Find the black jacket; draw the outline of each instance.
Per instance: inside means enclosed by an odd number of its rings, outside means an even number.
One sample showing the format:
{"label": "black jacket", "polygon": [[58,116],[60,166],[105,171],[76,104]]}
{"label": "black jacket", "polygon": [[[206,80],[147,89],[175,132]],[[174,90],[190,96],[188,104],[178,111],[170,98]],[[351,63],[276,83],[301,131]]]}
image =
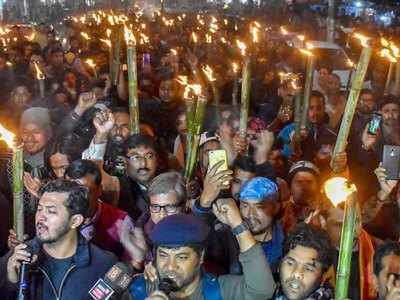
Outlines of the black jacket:
{"label": "black jacket", "polygon": [[[72,263],[65,275],[58,295],[56,295],[49,278],[50,278],[45,270],[45,266],[47,257],[43,250],[36,239],[33,240],[28,243],[34,251],[38,251],[38,260],[36,264],[31,267],[30,278],[30,292],[29,299],[36,300],[66,300],[89,299],[88,292],[100,277],[101,278],[117,261],[114,255],[99,248],[86,241],[82,236],[79,236],[78,244],[76,252],[72,259]],[[19,287],[7,281],[7,262],[12,253],[11,251],[0,259],[0,291],[4,292],[1,299],[14,299]],[[43,297],[46,295],[53,295],[50,297]]]}

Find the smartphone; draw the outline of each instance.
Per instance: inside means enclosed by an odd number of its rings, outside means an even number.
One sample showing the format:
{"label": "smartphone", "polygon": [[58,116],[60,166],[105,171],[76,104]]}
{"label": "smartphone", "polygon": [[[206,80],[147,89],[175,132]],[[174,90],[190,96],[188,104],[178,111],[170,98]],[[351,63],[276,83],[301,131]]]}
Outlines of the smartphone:
{"label": "smartphone", "polygon": [[[223,161],[222,165],[218,167],[216,173],[218,173],[222,171],[228,170],[228,164],[226,151],[221,149],[222,150],[212,150],[208,152],[209,161],[208,170],[209,170],[216,164],[222,161]],[[229,182],[227,181],[222,184],[227,187],[225,188],[229,188]]]}
{"label": "smartphone", "polygon": [[386,171],[387,177],[387,179],[394,180],[398,180],[400,176],[399,177],[400,169],[400,146],[390,145],[384,145],[383,154],[383,162],[382,164]]}
{"label": "smartphone", "polygon": [[222,150],[212,150],[208,152],[209,159],[209,163],[208,170],[210,170],[213,166],[221,161],[223,161],[223,164],[219,167],[218,168],[216,173],[218,173],[222,171],[228,170],[227,156],[226,151],[221,149]]}
{"label": "smartphone", "polygon": [[374,114],[373,112],[373,116],[371,120],[368,124],[368,134],[375,135],[376,135],[378,130],[380,127],[380,125],[382,118],[381,114],[375,112]]}

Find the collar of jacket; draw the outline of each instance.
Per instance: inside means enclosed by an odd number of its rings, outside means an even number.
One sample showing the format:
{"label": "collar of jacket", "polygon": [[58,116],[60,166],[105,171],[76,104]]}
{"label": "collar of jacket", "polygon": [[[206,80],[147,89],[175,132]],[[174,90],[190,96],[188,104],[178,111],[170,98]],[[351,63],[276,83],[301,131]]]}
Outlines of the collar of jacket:
{"label": "collar of jacket", "polygon": [[[89,265],[90,263],[90,245],[88,241],[79,233],[78,234],[78,243],[76,251],[73,257],[73,262],[76,267],[85,267]],[[35,238],[28,243],[31,248],[33,253],[38,253],[38,265],[42,265],[46,255],[43,249],[42,248],[41,244],[37,238]]]}

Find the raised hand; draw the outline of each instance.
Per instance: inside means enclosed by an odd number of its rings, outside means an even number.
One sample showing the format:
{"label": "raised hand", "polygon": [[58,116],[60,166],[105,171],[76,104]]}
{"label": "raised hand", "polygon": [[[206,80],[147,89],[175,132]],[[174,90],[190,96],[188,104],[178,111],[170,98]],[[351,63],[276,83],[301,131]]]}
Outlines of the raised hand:
{"label": "raised hand", "polygon": [[97,101],[95,94],[92,92],[85,92],[87,93],[82,93],[80,94],[78,99],[78,103],[75,109],[75,112],[79,115],[81,116],[87,110],[95,105]]}
{"label": "raised hand", "polygon": [[32,177],[32,176],[30,173],[26,172],[24,172],[24,185],[28,192],[34,196],[34,197],[39,198],[39,191],[42,185],[42,183],[40,180],[40,179]]}
{"label": "raised hand", "polygon": [[221,190],[228,187],[230,181],[233,179],[231,170],[228,170],[217,172],[219,167],[225,162],[221,161],[216,164],[208,171],[204,181],[204,186],[203,191],[200,197],[200,205],[203,207],[211,207],[212,204],[218,196]]}
{"label": "raised hand", "polygon": [[127,252],[128,252],[132,259],[132,263],[137,270],[142,268],[145,257],[149,250],[144,234],[143,228],[139,226],[135,226],[132,230],[129,219],[125,219],[122,225],[120,235],[120,239],[121,243]]}
{"label": "raised hand", "polygon": [[233,228],[237,227],[239,225],[243,222],[243,220],[241,216],[240,211],[235,202],[234,199],[230,198],[221,198],[216,201],[213,205],[213,212],[214,214],[220,222],[225,224]]}
{"label": "raised hand", "polygon": [[275,138],[274,139],[274,135],[271,131],[265,130],[263,130],[257,134],[257,138],[254,143],[252,143],[253,147],[255,148],[255,152],[254,159],[256,163],[257,164],[261,164],[267,161],[268,157],[269,154],[272,148]]}
{"label": "raised hand", "polygon": [[387,177],[386,170],[382,167],[382,163],[380,163],[379,167],[375,169],[375,171],[374,172],[378,180],[380,187],[379,197],[381,201],[382,201],[386,200],[396,186],[398,182],[398,180],[391,180],[387,179]]}
{"label": "raised hand", "polygon": [[95,142],[96,144],[105,143],[110,132],[114,126],[115,122],[114,117],[111,111],[112,110],[106,109],[108,110],[104,110],[97,112],[93,120],[93,124],[96,129]]}

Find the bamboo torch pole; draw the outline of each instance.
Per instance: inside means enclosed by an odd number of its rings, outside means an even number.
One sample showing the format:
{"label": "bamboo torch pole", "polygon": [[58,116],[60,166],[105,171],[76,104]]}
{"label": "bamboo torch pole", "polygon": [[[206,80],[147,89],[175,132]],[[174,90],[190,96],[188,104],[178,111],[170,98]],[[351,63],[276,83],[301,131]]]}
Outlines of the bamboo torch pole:
{"label": "bamboo torch pole", "polygon": [[336,277],[335,300],[341,300],[348,299],[348,292],[351,270],[351,264],[355,231],[357,220],[356,206],[357,202],[356,196],[357,194],[355,185],[350,183],[346,178],[338,177],[334,177],[325,182],[324,188],[326,194],[335,207],[340,203],[345,202],[344,217],[342,227],[339,253],[339,257]]}
{"label": "bamboo torch pole", "polygon": [[358,34],[354,35],[361,40],[363,47],[352,84],[351,89],[349,94],[341,124],[335,146],[332,157],[331,165],[332,167],[332,162],[338,153],[342,152],[346,149],[347,140],[350,130],[351,125],[355,111],[360,92],[362,88],[364,80],[368,67],[372,52],[372,48],[367,43],[368,38]]}
{"label": "bamboo torch pole", "polygon": [[139,121],[139,106],[137,86],[137,68],[136,41],[134,36],[131,30],[124,26],[124,33],[125,39],[127,46],[127,54],[128,76],[128,80],[129,102],[130,124],[130,130],[131,134],[137,134],[140,132]]}
{"label": "bamboo torch pole", "polygon": [[0,132],[1,138],[7,143],[8,147],[12,149],[13,153],[12,160],[12,174],[13,196],[13,227],[16,234],[18,240],[23,241],[24,231],[24,207],[23,190],[24,186],[23,181],[23,145],[16,145],[15,140],[15,135],[0,125]]}
{"label": "bamboo torch pole", "polygon": [[242,138],[246,138],[247,134],[248,113],[249,107],[250,98],[251,82],[251,62],[250,58],[246,53],[246,45],[238,40],[237,43],[243,57],[242,78],[241,98],[240,117],[240,122],[239,133]]}
{"label": "bamboo torch pole", "polygon": [[302,129],[307,128],[308,118],[308,113],[310,100],[312,89],[313,79],[313,75],[315,67],[315,57],[311,51],[307,49],[301,49],[301,52],[305,54],[307,56],[306,73],[306,77],[304,89],[304,94],[302,111],[300,123],[300,128]]}

